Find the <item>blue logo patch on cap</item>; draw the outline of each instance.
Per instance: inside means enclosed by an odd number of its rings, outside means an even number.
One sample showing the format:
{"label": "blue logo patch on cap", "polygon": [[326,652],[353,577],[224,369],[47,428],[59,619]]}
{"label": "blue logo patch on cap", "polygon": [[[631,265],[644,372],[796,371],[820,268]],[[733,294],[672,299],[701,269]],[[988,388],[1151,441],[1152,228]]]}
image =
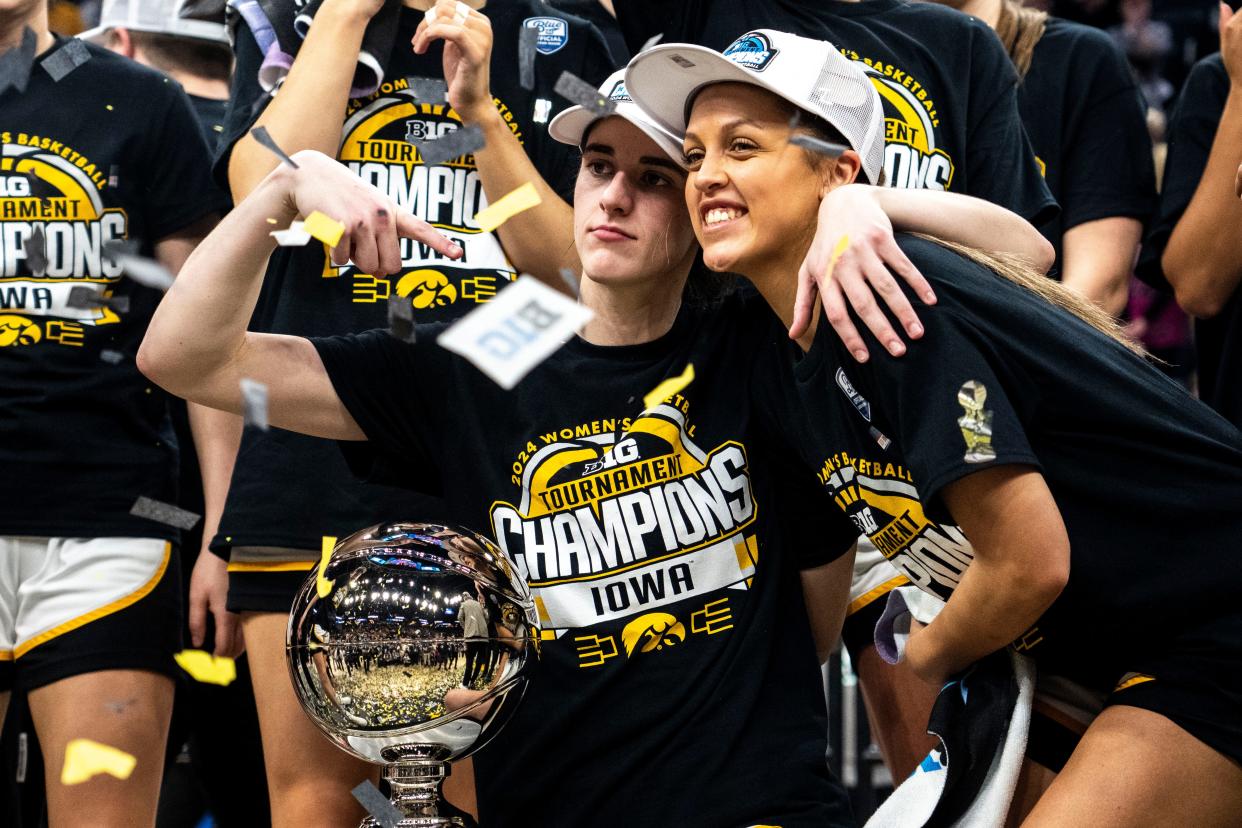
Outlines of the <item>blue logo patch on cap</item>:
{"label": "blue logo patch on cap", "polygon": [[750,32],[740,37],[724,50],[723,56],[738,65],[756,72],[763,71],[773,58],[778,54],[779,50],[772,46],[767,36],[760,32]]}
{"label": "blue logo patch on cap", "polygon": [[536,49],[539,54],[550,55],[560,50],[568,42],[568,23],[564,19],[552,17],[532,17],[524,20],[523,25],[537,30],[539,34],[536,43]]}
{"label": "blue logo patch on cap", "polygon": [[624,79],[617,81],[609,92],[608,97],[611,101],[633,102],[632,98],[629,94],[626,87]]}

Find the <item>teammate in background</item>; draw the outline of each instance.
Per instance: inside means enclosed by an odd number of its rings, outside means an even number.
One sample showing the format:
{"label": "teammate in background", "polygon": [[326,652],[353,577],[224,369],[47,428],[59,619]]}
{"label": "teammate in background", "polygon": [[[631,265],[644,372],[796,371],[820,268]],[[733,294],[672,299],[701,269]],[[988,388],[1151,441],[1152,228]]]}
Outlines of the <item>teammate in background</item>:
{"label": "teammate in background", "polygon": [[[940,290],[941,302],[923,311],[929,333],[898,360],[884,353],[860,366],[829,330],[811,330],[786,347],[784,421],[799,450],[833,498],[923,589],[948,603],[930,625],[909,635],[904,658],[925,681],[941,686],[980,659],[1009,645],[1032,658],[1037,669],[1064,676],[1096,694],[1101,707],[1064,769],[1029,813],[1010,814],[1030,827],[1090,823],[1110,827],[1146,825],[1234,826],[1242,816],[1242,613],[1234,597],[1242,586],[1237,539],[1242,530],[1242,433],[1147,364],[1100,308],[1015,261],[965,247],[905,236],[899,244]],[[785,322],[808,241],[822,200],[879,164],[871,137],[879,130],[878,101],[864,109],[866,78],[821,45],[767,31],[773,57],[758,67],[737,56],[675,43],[637,56],[627,69],[627,88],[652,119],[684,137],[688,203],[708,267],[745,274]],[[801,151],[790,144],[793,109],[810,135],[852,149],[831,156]]]}
{"label": "teammate in background", "polygon": [[1156,194],[1152,145],[1146,123],[1146,107],[1125,58],[1111,38],[1095,29],[1024,7],[1019,0],[937,0],[981,19],[997,32],[1023,80],[1017,91],[1022,120],[1048,185],[1061,208],[1060,215],[1040,228],[1057,249],[1060,280],[1116,317],[1124,311],[1144,222],[1154,209]]}
{"label": "teammate in background", "polygon": [[598,29],[606,41],[614,68],[622,67],[629,61],[630,51],[618,26],[612,0],[550,0],[550,5],[560,11],[580,17],[588,21]]}
{"label": "teammate in background", "polygon": [[[214,221],[223,203],[210,185],[208,152],[184,92],[168,78],[98,47],[51,35],[43,0],[20,0],[0,10],[0,51],[17,47],[27,26],[37,35],[36,57],[26,89],[0,92],[0,207],[3,312],[0,337],[0,460],[22,473],[5,476],[0,495],[0,709],[15,685],[25,690],[45,760],[49,823],[53,828],[81,824],[127,826],[154,824],[172,701],[181,626],[176,528],[129,513],[138,496],[176,502],[176,450],[165,396],[139,375],[133,358],[160,293],[124,277],[122,267],[103,252],[104,243],[129,239],[174,274]],[[134,771],[125,781],[104,774],[70,786],[60,782],[69,742],[83,737],[134,755]],[[111,307],[79,301],[83,290],[112,298]]]}
{"label": "teammate in background", "polygon": [[[429,0],[411,0],[387,19],[380,0],[324,0],[277,94],[269,99],[259,80],[266,53],[244,22],[236,31],[232,95],[216,172],[238,202],[281,162],[247,133],[261,125],[288,154],[309,148],[340,159],[357,175],[388,193],[404,210],[443,228],[465,249],[457,260],[423,244],[405,242],[400,269],[388,279],[352,264],[334,265],[318,242],[302,248],[280,248],[271,259],[254,325],[258,330],[291,335],[343,334],[387,326],[389,296],[402,297],[419,321],[455,319],[490,299],[520,272],[530,272],[563,288],[559,267],[574,266],[571,209],[566,202],[577,165],[572,153],[546,136],[546,123],[566,102],[552,91],[562,70],[596,83],[610,71],[602,38],[582,21],[553,15],[539,0],[517,0],[463,13],[461,4],[441,2],[428,22]],[[342,536],[381,520],[439,519],[438,498],[354,480],[333,443],[277,429],[240,434],[234,417],[216,412],[220,448],[201,456],[213,479],[225,479],[236,455],[226,500],[209,497],[208,517],[223,514],[213,546],[230,555],[228,608],[240,613],[258,706],[274,825],[349,824],[364,814],[349,790],[376,770],[333,747],[305,717],[292,691],[284,656],[285,626],[294,593],[320,556],[323,536]],[[543,200],[492,233],[481,232],[472,219],[479,210],[529,181]],[[416,145],[469,126],[481,130],[487,147],[437,164],[425,163]],[[391,53],[376,56],[384,71],[378,90],[350,92],[362,48],[373,48],[377,27],[393,27]],[[520,86],[518,36],[525,26],[538,30],[533,91]],[[469,809],[470,764],[458,763],[447,787],[452,800]],[[409,78],[444,79],[449,103],[417,98]]]}
{"label": "teammate in background", "polygon": [[1172,288],[1180,307],[1194,317],[1199,397],[1234,423],[1242,427],[1242,274],[1242,241],[1234,229],[1242,226],[1242,203],[1234,189],[1238,170],[1242,162],[1242,17],[1222,2],[1220,9],[1220,51],[1196,64],[1186,82],[1170,122],[1168,150],[1158,216],[1145,244],[1138,275],[1156,287]]}

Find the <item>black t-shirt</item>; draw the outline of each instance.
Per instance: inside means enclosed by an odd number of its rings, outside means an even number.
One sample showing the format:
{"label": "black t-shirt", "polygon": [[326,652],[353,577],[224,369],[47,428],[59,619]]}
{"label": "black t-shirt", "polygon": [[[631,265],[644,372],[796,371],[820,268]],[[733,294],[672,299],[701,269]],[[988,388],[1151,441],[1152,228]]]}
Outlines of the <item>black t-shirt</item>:
{"label": "black t-shirt", "polygon": [[[810,472],[761,435],[760,417],[747,400],[767,383],[757,354],[774,354],[768,313],[742,314],[740,299],[709,315],[684,309],[667,335],[639,346],[599,347],[575,338],[507,393],[463,359],[434,345],[435,329],[418,328],[419,345],[406,345],[380,332],[314,341],[333,383],[370,442],[345,444],[358,469],[444,495],[449,519],[492,533],[531,584],[543,628],[542,661],[516,716],[476,758],[481,823],[490,825],[711,826],[849,824],[837,810],[840,793],[826,772],[822,692],[796,570],[833,559],[854,543],[854,527],[824,501]],[[694,381],[666,402],[643,413],[642,397],[663,380],[680,374],[692,363]]]}
{"label": "black t-shirt", "polygon": [[[1190,203],[1205,169],[1231,83],[1218,53],[1199,62],[1191,71],[1169,125],[1167,154],[1158,216],[1145,242],[1137,274],[1153,286],[1169,290],[1160,261],[1172,233]],[[1210,319],[1196,320],[1194,327],[1200,398],[1237,425],[1242,426],[1242,291],[1236,291],[1218,315]]]}
{"label": "black t-shirt", "polygon": [[[170,503],[176,499],[176,452],[165,395],[139,373],[133,359],[161,294],[122,277],[122,268],[102,253],[106,241],[140,239],[142,255],[153,256],[153,244],[222,208],[210,179],[208,154],[184,91],[171,79],[89,43],[90,59],[56,83],[38,61],[70,41],[58,37],[55,46],[37,59],[25,93],[11,89],[0,96],[0,185],[0,435],[0,462],[13,471],[0,484],[0,534],[47,536],[137,536],[176,539],[175,528],[127,514],[139,494]],[[130,302],[128,312],[68,307],[67,301],[74,286],[96,287]],[[35,277],[25,255],[25,241],[36,226],[44,231],[48,263],[44,275]]]}
{"label": "black t-shirt", "polygon": [[944,486],[974,472],[1004,464],[1028,465],[1041,471],[1060,511],[1071,545],[1070,581],[1061,596],[1016,645],[1047,667],[1107,692],[1127,661],[1187,626],[1237,611],[1237,596],[1242,588],[1242,433],[1138,357],[1064,310],[932,242],[899,234],[899,245],[938,291],[939,303],[924,310],[926,332],[902,358],[891,358],[871,339],[873,359],[857,365],[822,321],[811,351],[794,366],[798,393],[787,402],[792,429],[813,436],[803,442],[805,458],[859,527],[916,584],[947,600],[974,553],[939,498]]}
{"label": "black t-shirt", "polygon": [[631,57],[631,53],[626,43],[615,18],[598,0],[550,0],[550,5],[562,12],[582,18],[597,28],[606,41],[614,68],[618,69],[625,66]]}
{"label": "black t-shirt", "polygon": [[212,99],[190,94],[189,99],[197,117],[207,145],[214,155],[222,139],[228,108],[228,99]]}
{"label": "black t-shirt", "polygon": [[839,0],[686,0],[673,5],[659,0],[616,0],[617,17],[631,48],[637,49],[648,37],[664,31],[663,42],[692,42],[720,50],[751,28],[770,28],[829,41],[867,72],[883,100],[886,123],[885,173],[890,186],[952,191],[976,196],[1006,207],[1038,225],[1056,215],[1056,205],[1044,183],[1019,118],[1016,97],[1017,73],[995,34],[979,20],[930,3],[901,0],[868,0],[856,3]]}
{"label": "black t-shirt", "polygon": [[[409,45],[423,13],[404,7],[384,80],[376,94],[349,101],[338,158],[363,179],[388,194],[401,207],[436,225],[466,250],[457,263],[414,241],[403,240],[404,271],[387,280],[330,264],[322,244],[276,249],[270,262],[253,327],[274,333],[316,336],[366,330],[386,325],[388,295],[409,295],[419,322],[457,318],[490,298],[516,276],[495,234],[478,232],[472,217],[487,204],[471,155],[436,166],[423,165],[408,137],[420,141],[456,127],[460,121],[447,105],[418,104],[408,91],[407,76],[442,77],[442,43],[434,43],[426,55],[414,55]],[[277,429],[266,432],[248,430],[242,441],[216,546],[275,546],[318,550],[322,535],[343,535],[382,520],[434,519],[440,508],[435,500],[393,488],[363,485],[353,479],[332,443]],[[489,4],[485,10],[495,31],[490,80],[496,105],[545,179],[567,199],[572,193],[578,153],[547,135],[546,121],[570,104],[552,91],[562,69],[598,84],[610,71],[606,48],[597,30],[580,20],[561,17],[537,0]],[[243,26],[237,33],[235,75],[222,152],[216,163],[217,180],[225,181],[230,150],[258,116],[253,106],[262,94],[256,75],[263,58],[249,29]],[[558,46],[553,25],[547,26],[546,50],[536,58],[534,92],[519,86],[517,47],[519,27],[531,17],[548,17],[567,21]]]}
{"label": "black t-shirt", "polygon": [[1017,90],[1021,118],[1052,195],[1062,207],[1060,215],[1039,229],[1055,245],[1059,261],[1063,232],[1082,223],[1109,217],[1130,217],[1146,221],[1155,207],[1156,193],[1152,146],[1146,124],[1146,107],[1125,58],[1110,37],[1098,30],[1049,16],[1043,36],[1035,47],[1031,68]]}

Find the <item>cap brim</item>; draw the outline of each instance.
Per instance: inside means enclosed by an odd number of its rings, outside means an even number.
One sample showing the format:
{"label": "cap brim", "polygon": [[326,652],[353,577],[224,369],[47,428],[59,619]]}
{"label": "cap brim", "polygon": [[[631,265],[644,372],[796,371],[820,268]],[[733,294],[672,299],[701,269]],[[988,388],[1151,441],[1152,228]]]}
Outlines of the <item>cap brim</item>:
{"label": "cap brim", "polygon": [[[595,113],[581,106],[575,105],[563,111],[553,118],[548,127],[549,135],[559,142],[581,148],[583,137],[589,130],[591,126],[602,118]],[[619,101],[616,105],[615,115],[624,119],[639,129],[659,146],[661,150],[680,166],[685,167],[682,147],[679,141],[638,117],[632,116],[642,112],[635,104]]]}
{"label": "cap brim", "polygon": [[181,20],[171,26],[159,26],[119,22],[100,25],[78,34],[76,38],[100,45],[106,45],[108,33],[117,28],[125,28],[129,30],[162,34],[229,45],[227,28],[222,24],[198,20]]}
{"label": "cap brim", "polygon": [[785,92],[764,81],[761,77],[737,65],[718,52],[704,47],[686,44],[666,44],[656,46],[634,57],[627,68],[625,79],[627,91],[637,104],[659,124],[677,135],[684,135],[686,128],[687,104],[696,91],[710,84],[724,82],[739,82],[761,87],[784,99],[790,100]]}

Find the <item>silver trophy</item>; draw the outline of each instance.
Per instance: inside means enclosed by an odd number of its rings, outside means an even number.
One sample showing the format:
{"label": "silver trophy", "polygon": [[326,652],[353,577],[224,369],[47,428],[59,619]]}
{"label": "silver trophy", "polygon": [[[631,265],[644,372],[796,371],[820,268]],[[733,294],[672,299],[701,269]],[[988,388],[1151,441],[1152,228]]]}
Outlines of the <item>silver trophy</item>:
{"label": "silver trophy", "polygon": [[[401,828],[468,825],[463,817],[441,815],[440,787],[451,761],[471,754],[495,734],[517,707],[538,654],[539,630],[529,589],[501,551],[483,536],[464,528],[422,523],[394,523],[364,529],[338,543],[323,572],[308,578],[295,598],[287,634],[287,655],[295,692],[310,718],[337,746],[366,761],[383,765],[393,804],[402,814]],[[370,818],[362,826],[378,824]]]}

